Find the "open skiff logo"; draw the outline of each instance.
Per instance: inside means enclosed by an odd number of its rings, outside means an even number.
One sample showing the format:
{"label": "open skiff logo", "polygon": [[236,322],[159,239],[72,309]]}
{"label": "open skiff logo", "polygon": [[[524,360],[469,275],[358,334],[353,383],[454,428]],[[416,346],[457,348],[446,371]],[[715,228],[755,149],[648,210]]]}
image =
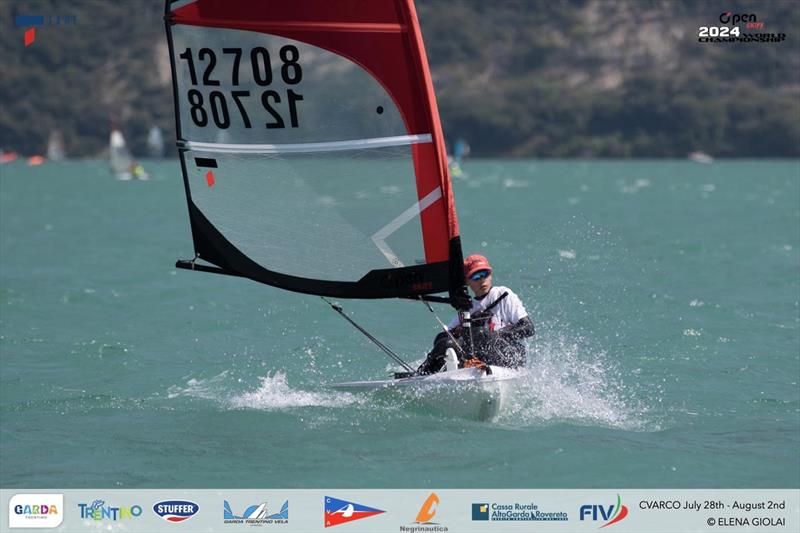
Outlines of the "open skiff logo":
{"label": "open skiff logo", "polygon": [[16,494],[9,501],[9,528],[56,528],[63,522],[63,494]]}
{"label": "open skiff logo", "polygon": [[617,494],[617,501],[616,505],[612,504],[607,506],[592,504],[588,504],[580,506],[580,520],[582,521],[590,519],[594,521],[602,520],[606,522],[599,528],[604,528],[612,525],[624,519],[628,514],[628,508],[621,503],[621,499],[619,494]]}
{"label": "open skiff logo", "polygon": [[324,502],[324,527],[330,527],[380,514],[386,511],[369,507],[356,503],[325,496]]}
{"label": "open skiff logo", "polygon": [[155,503],[152,510],[159,516],[165,520],[172,523],[182,522],[189,519],[197,513],[199,509],[199,505],[193,502],[178,500],[169,500]]}

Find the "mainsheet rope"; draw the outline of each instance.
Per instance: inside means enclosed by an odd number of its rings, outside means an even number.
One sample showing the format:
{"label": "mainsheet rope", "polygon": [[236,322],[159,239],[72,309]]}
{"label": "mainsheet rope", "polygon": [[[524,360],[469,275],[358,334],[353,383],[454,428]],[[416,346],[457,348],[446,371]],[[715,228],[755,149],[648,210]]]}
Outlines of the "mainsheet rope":
{"label": "mainsheet rope", "polygon": [[416,375],[416,370],[409,365],[389,348],[362,327],[359,325],[344,313],[342,307],[329,301],[325,297],[321,296],[321,299],[327,303],[334,310],[338,313],[376,345],[388,355],[396,362],[405,368],[409,372]]}

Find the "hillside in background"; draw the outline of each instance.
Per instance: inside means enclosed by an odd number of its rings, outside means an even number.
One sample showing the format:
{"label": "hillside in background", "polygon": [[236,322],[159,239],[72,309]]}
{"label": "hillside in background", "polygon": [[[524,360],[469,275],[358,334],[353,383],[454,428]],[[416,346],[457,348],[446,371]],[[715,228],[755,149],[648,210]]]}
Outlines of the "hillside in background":
{"label": "hillside in background", "polygon": [[[719,157],[800,157],[800,8],[796,1],[725,2],[725,8],[735,13],[755,14],[765,25],[761,32],[786,33],[786,39],[777,43],[698,43],[698,26],[720,26],[720,3],[697,1],[479,1],[417,0],[417,4],[446,136],[467,138],[475,156],[574,157],[683,157],[692,150],[702,150]],[[107,147],[110,121],[119,121],[134,152],[143,153],[148,128],[159,125],[174,140],[174,117],[168,56],[163,24],[163,3],[159,0],[103,1],[66,1],[0,2],[0,46],[3,76],[0,80],[0,147],[28,154],[43,153],[50,130],[62,130],[70,157],[100,156]],[[16,15],[74,17],[74,24],[52,24],[39,29],[34,45],[23,47],[24,29],[13,26]]]}

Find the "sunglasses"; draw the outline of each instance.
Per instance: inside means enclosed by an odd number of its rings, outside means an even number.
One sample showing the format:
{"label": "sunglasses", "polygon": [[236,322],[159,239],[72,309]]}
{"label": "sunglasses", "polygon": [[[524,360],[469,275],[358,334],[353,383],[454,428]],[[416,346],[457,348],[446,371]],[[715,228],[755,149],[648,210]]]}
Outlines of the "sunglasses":
{"label": "sunglasses", "polygon": [[473,273],[469,278],[470,281],[477,281],[485,278],[491,275],[491,271],[489,270],[480,270],[480,271]]}

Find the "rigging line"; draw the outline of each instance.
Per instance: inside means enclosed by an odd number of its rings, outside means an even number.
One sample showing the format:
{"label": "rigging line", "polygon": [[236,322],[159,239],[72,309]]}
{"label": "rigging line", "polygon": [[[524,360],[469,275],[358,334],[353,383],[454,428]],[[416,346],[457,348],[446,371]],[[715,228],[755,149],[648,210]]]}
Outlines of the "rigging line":
{"label": "rigging line", "polygon": [[376,345],[388,355],[396,362],[413,374],[416,374],[416,370],[409,365],[389,348],[346,315],[341,307],[329,301],[322,295],[321,299],[330,305],[332,309],[338,313]]}
{"label": "rigging line", "polygon": [[426,305],[442,328],[447,334],[454,344],[455,348],[463,355],[466,360],[467,355],[463,348],[460,344],[455,338],[444,323],[440,319],[433,309],[431,305],[420,296],[419,295],[419,300]]}

